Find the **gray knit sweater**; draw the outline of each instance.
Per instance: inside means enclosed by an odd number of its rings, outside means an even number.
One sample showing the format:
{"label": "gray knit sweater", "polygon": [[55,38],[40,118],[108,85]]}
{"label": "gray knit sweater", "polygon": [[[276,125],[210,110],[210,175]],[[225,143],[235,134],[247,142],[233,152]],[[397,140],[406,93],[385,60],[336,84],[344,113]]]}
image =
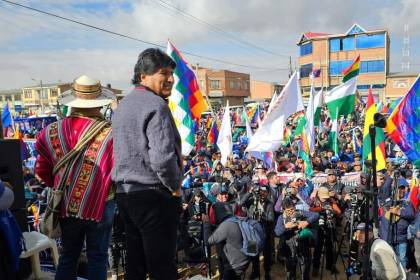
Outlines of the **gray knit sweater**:
{"label": "gray knit sweater", "polygon": [[170,110],[165,100],[144,87],[136,87],[133,91],[124,98],[117,108],[113,116],[112,121],[113,144],[114,150],[114,168],[112,173],[112,177],[117,186],[117,193],[127,193],[141,190],[155,186],[162,185],[166,187],[171,191],[178,189],[181,185],[183,175],[182,171],[181,140]]}

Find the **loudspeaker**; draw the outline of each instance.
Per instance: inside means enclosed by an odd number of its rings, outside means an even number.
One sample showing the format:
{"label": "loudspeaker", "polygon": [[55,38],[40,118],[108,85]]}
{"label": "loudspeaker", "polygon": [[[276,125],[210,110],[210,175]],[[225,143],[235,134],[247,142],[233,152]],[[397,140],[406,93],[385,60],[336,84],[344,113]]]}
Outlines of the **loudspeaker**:
{"label": "loudspeaker", "polygon": [[[17,139],[0,139],[0,180],[9,182],[13,186],[14,196],[14,202],[10,210],[14,213],[22,212],[25,208],[24,185],[22,168],[21,151],[21,141]],[[26,231],[26,216],[24,221],[22,221],[22,215],[17,215],[18,223],[25,226],[21,229]]]}

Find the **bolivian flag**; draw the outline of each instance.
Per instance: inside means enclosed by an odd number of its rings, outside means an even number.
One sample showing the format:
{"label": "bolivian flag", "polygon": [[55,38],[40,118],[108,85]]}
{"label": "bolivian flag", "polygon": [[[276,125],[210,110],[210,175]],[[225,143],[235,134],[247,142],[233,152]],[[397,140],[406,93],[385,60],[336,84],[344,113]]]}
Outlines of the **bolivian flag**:
{"label": "bolivian flag", "polygon": [[[368,93],[368,98],[366,106],[366,110],[364,130],[363,137],[363,160],[371,160],[371,148],[369,132],[369,126],[374,124],[374,115],[377,111],[376,104],[375,105],[371,87]],[[375,143],[376,149],[377,167],[376,165],[378,171],[386,168],[386,164],[385,160],[386,156],[384,138],[385,140],[383,129],[381,128],[376,128],[376,136]]]}
{"label": "bolivian flag", "polygon": [[358,76],[360,67],[360,55],[358,55],[350,66],[344,70],[343,69],[342,75],[343,73],[343,78],[342,82],[344,83],[354,77]]}

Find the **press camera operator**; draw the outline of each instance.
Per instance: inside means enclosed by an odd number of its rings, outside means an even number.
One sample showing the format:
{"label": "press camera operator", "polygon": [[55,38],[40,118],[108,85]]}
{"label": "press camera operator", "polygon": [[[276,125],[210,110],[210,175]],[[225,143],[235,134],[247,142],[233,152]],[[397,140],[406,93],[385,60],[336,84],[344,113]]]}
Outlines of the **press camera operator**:
{"label": "press camera operator", "polygon": [[393,247],[401,262],[404,268],[406,268],[408,263],[407,254],[407,248],[408,244],[407,233],[408,227],[415,218],[415,212],[414,207],[411,201],[404,199],[406,192],[406,181],[400,180],[398,185],[397,200],[388,199],[385,203],[383,211],[384,213],[380,219],[379,235],[381,239],[385,240]]}
{"label": "press camera operator", "polygon": [[308,211],[296,210],[294,201],[289,197],[285,197],[282,203],[283,213],[278,219],[275,228],[275,234],[280,237],[280,243],[281,253],[286,259],[287,280],[296,279],[296,269],[298,264],[300,267],[301,275],[304,280],[310,279],[311,255],[310,247],[313,240],[313,232],[310,230],[315,227],[319,217],[318,213]]}
{"label": "press camera operator", "polygon": [[317,278],[321,262],[322,252],[324,247],[324,255],[326,259],[326,269],[333,273],[337,272],[334,265],[335,259],[335,255],[337,254],[335,246],[334,247],[336,228],[336,218],[340,217],[342,213],[334,197],[330,196],[329,190],[325,187],[320,187],[315,200],[310,209],[313,212],[319,213],[317,241],[314,252],[313,263],[313,271],[312,276]]}
{"label": "press camera operator", "polygon": [[287,197],[291,199],[295,203],[296,209],[301,210],[308,211],[310,206],[310,198],[309,191],[307,191],[308,185],[302,185],[297,178],[297,180],[287,183],[287,187],[283,188],[281,195],[275,204],[274,208],[276,212],[283,212],[282,205],[282,201]]}
{"label": "press camera operator", "polygon": [[[239,204],[246,209],[247,217],[256,220],[262,224],[265,232],[266,240],[263,251],[265,278],[266,280],[270,279],[270,274],[272,258],[272,254],[271,250],[274,246],[274,225],[275,221],[274,206],[273,202],[269,198],[269,193],[268,186],[261,186],[255,185],[249,189],[248,193],[243,196]],[[252,272],[251,279],[259,278],[260,272],[259,256],[253,257],[252,266]]]}

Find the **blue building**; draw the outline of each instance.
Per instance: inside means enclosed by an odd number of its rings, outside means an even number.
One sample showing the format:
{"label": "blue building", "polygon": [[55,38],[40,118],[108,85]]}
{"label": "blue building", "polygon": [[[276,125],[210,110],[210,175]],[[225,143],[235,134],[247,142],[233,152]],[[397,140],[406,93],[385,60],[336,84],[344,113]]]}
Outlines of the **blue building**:
{"label": "blue building", "polygon": [[344,34],[334,34],[306,32],[302,34],[298,43],[298,65],[300,73],[300,81],[304,96],[308,95],[311,83],[309,75],[314,69],[321,69],[321,75],[313,81],[316,89],[324,88],[328,90],[341,83],[343,70],[347,68],[359,54],[360,56],[360,71],[358,79],[358,90],[363,99],[367,95],[367,91],[371,86],[376,100],[384,100],[387,75],[389,71],[389,55],[390,41],[388,31],[383,29],[379,30],[367,30],[357,24],[353,24]]}

